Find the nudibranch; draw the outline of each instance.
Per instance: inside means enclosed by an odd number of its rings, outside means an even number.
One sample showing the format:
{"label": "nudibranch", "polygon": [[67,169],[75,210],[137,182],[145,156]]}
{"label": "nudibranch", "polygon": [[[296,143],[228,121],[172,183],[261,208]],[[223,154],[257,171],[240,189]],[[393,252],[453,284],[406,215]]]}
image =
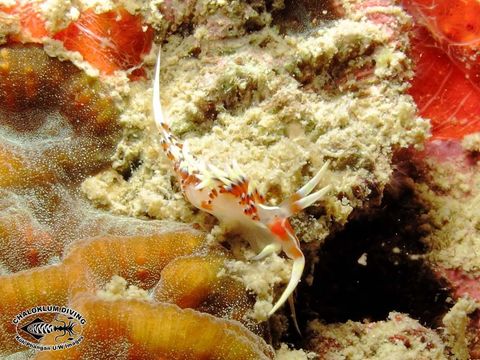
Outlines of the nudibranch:
{"label": "nudibranch", "polygon": [[327,169],[328,161],[324,164],[314,177],[287,199],[277,206],[270,206],[266,204],[263,196],[259,193],[241,170],[236,161],[222,170],[195,157],[189,152],[187,140],[182,143],[171,131],[169,124],[165,121],[160,100],[160,67],[161,57],[159,52],[155,72],[153,88],[153,110],[155,122],[161,134],[161,144],[164,151],[172,163],[175,172],[179,179],[182,191],[189,202],[196,207],[213,215],[229,229],[238,233],[248,241],[254,250],[260,252],[251,260],[260,260],[274,253],[284,252],[293,262],[293,267],[290,279],[284,291],[271,310],[268,315],[272,315],[290,298],[301,278],[305,263],[305,259],[298,240],[288,218],[313,204],[324,196],[330,189],[329,184],[318,191],[311,193],[319,183]]}

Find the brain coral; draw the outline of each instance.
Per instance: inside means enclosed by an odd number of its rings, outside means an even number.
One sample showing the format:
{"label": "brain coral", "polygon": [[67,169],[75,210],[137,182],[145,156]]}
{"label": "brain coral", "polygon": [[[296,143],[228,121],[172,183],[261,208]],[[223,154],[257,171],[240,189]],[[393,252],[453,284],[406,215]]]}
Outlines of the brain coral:
{"label": "brain coral", "polygon": [[[85,75],[70,63],[51,58],[37,45],[11,45],[0,48],[0,69],[3,73],[0,83],[0,290],[2,297],[0,307],[0,355],[6,355],[27,349],[15,340],[16,329],[12,319],[25,309],[44,304],[68,306],[80,312],[87,320],[82,333],[84,339],[80,345],[64,351],[38,353],[35,358],[103,359],[120,358],[143,359],[155,358],[176,359],[267,359],[273,357],[272,349],[261,339],[240,322],[258,332],[262,328],[243,317],[253,304],[243,285],[228,276],[218,276],[228,255],[225,250],[208,246],[203,233],[188,226],[158,221],[153,222],[116,217],[91,209],[78,192],[78,183],[108,163],[119,137],[118,112],[99,80]],[[151,292],[150,296],[140,289],[132,299],[103,290],[119,276],[131,285]]]}

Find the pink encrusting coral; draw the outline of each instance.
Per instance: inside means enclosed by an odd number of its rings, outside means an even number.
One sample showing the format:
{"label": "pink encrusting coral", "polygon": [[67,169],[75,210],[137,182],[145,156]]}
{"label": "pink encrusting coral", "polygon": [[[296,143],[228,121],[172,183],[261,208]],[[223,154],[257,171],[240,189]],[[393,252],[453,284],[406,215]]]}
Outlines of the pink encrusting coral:
{"label": "pink encrusting coral", "polygon": [[455,296],[458,298],[465,297],[469,297],[474,299],[480,303],[480,276],[470,275],[461,269],[446,269],[441,271],[441,275],[448,279],[450,283],[453,288]]}
{"label": "pink encrusting coral", "polygon": [[389,13],[388,9],[393,10],[397,5],[393,0],[368,0],[367,1],[363,1],[356,4],[356,8],[358,9],[359,13],[363,13],[367,19],[373,23],[382,27],[392,42],[398,41],[399,35],[401,31],[409,30],[405,26],[406,24],[401,22],[397,14],[393,13]]}

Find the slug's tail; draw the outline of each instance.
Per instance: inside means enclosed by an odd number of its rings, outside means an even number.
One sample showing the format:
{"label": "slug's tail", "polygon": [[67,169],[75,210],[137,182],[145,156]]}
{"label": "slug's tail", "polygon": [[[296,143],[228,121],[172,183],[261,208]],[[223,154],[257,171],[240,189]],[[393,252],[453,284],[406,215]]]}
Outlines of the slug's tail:
{"label": "slug's tail", "polygon": [[160,77],[161,55],[161,50],[159,50],[156,64],[154,76],[153,91],[153,107],[154,119],[157,126],[163,135],[165,135],[166,131],[163,127],[169,127],[164,118],[163,115],[160,99]]}
{"label": "slug's tail", "polygon": [[[287,199],[278,207],[271,207],[259,205],[259,209],[263,211],[262,217],[266,218],[265,214],[270,214],[270,217],[275,219],[269,225],[270,230],[279,240],[281,247],[288,257],[293,260],[293,267],[290,279],[284,291],[269,313],[269,316],[275,313],[293,293],[301,278],[305,263],[305,259],[300,247],[300,244],[288,220],[289,217],[308,207],[320,199],[330,190],[329,184],[318,191],[311,193],[319,183],[330,165],[328,160],[317,173],[314,177]],[[266,246],[255,258],[262,258],[277,250],[278,245],[272,244]]]}
{"label": "slug's tail", "polygon": [[160,100],[160,78],[161,56],[161,51],[159,50],[155,69],[155,73],[153,87],[153,111],[154,119],[162,137],[161,142],[162,147],[167,156],[173,163],[176,169],[180,169],[185,162],[185,152],[184,145],[173,135],[167,122],[164,117]]}

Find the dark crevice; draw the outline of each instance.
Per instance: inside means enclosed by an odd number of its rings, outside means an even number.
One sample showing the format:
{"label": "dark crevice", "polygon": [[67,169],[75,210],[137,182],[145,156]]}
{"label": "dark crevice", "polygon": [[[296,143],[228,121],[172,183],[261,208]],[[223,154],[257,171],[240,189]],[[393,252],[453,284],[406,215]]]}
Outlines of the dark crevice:
{"label": "dark crevice", "polygon": [[265,25],[261,18],[249,18],[245,23],[245,29],[247,33],[251,33],[259,31],[265,27]]}
{"label": "dark crevice", "polygon": [[175,32],[183,37],[187,37],[192,35],[194,32],[195,28],[194,23],[191,16],[190,16],[182,22],[178,27]]}
{"label": "dark crevice", "polygon": [[[311,286],[305,279],[298,285],[296,301],[297,318],[301,329],[305,329],[307,322],[316,318],[328,323],[365,320],[372,321],[385,320],[391,311],[406,313],[426,326],[434,328],[440,326],[440,320],[450,307],[447,302],[450,292],[445,282],[437,277],[421,255],[426,254],[429,248],[420,240],[425,234],[422,226],[421,215],[427,212],[415,195],[412,185],[414,180],[404,173],[413,169],[412,164],[398,166],[391,184],[387,188],[380,206],[369,210],[368,214],[357,215],[339,232],[327,239],[317,254],[319,261],[315,264]],[[290,327],[290,336],[286,340],[301,346],[303,340],[296,335],[294,328]],[[359,259],[366,260],[363,265]],[[306,270],[312,265],[307,263]]]}
{"label": "dark crevice", "polygon": [[122,178],[126,181],[128,181],[132,176],[135,171],[142,165],[143,161],[139,158],[138,158],[131,161],[128,167],[127,167],[121,172]]}
{"label": "dark crevice", "polygon": [[273,24],[279,26],[280,31],[285,34],[292,33],[300,33],[312,31],[315,28],[320,24],[325,22],[334,20],[339,17],[339,13],[334,1],[326,0],[285,0],[285,5],[283,9],[273,13]]}

